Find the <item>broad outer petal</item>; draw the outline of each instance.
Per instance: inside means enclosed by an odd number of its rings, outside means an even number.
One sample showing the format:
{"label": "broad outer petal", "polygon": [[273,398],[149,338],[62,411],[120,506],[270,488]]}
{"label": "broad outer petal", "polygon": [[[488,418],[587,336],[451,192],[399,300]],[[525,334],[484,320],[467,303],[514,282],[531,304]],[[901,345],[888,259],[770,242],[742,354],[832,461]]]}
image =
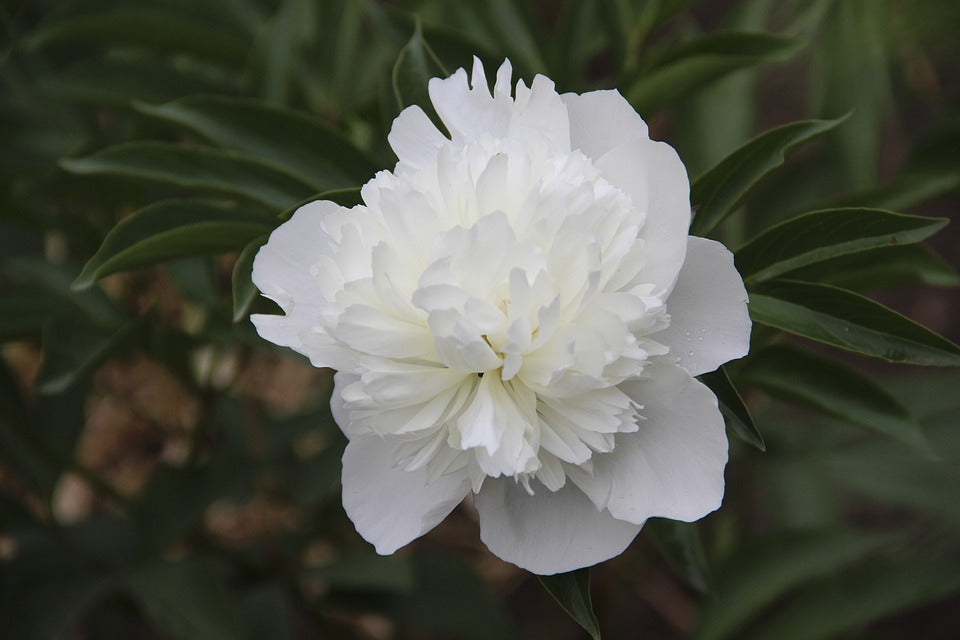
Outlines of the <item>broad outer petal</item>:
{"label": "broad outer petal", "polygon": [[688,375],[684,370],[662,361],[644,370],[651,377],[622,383],[619,387],[639,405],[642,418],[637,432],[618,435],[615,451],[593,457],[593,476],[574,470],[569,477],[601,508],[607,508],[614,517],[639,524],[651,517],[663,517],[685,521],[697,520],[721,506],[724,489],[724,468],[729,454],[723,419],[717,406],[717,399],[708,388]]}
{"label": "broad outer petal", "polygon": [[668,293],[673,286],[684,260],[691,213],[689,198],[689,181],[685,167],[674,149],[667,144],[646,139],[632,139],[608,152],[594,162],[603,177],[630,196],[634,205],[645,212],[646,219],[638,237],[644,242],[645,265],[641,271],[640,281],[656,285],[658,293]]}
{"label": "broad outer petal", "polygon": [[748,297],[741,278],[734,265],[733,256],[722,244],[708,239],[690,236],[688,240],[687,255],[678,280],[666,304],[671,318],[669,327],[649,336],[670,348],[672,358],[693,377],[711,371],[726,362],[743,357],[749,350],[751,323],[747,307]]}
{"label": "broad outer petal", "polygon": [[616,89],[594,91],[582,94],[566,93],[561,96],[567,108],[570,125],[571,148],[579,150],[591,159],[598,159],[613,148],[621,145],[627,140],[634,138],[643,140],[649,138],[648,127],[641,117]]}
{"label": "broad outer petal", "polygon": [[361,536],[374,545],[379,554],[390,554],[435,527],[459,504],[469,491],[470,485],[466,472],[462,471],[441,476],[431,483],[427,482],[427,469],[409,472],[393,467],[394,453],[400,442],[382,439],[376,436],[365,436],[352,439],[344,451],[342,480],[344,508]]}
{"label": "broad outer petal", "polygon": [[606,511],[599,511],[584,494],[570,482],[556,492],[551,492],[538,483],[532,496],[511,478],[487,478],[475,502],[479,515],[482,540],[493,553],[503,559],[536,574],[545,575],[569,571],[601,562],[620,554],[640,531],[641,525],[617,520]]}

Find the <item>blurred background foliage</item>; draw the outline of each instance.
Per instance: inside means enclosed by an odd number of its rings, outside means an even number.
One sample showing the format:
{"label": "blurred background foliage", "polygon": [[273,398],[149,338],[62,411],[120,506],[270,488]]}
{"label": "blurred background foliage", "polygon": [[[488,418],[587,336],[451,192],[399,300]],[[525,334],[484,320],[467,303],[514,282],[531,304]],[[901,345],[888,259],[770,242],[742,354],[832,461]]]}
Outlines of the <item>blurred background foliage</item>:
{"label": "blurred background foliage", "polygon": [[[271,229],[299,203],[319,196],[356,203],[360,184],[395,161],[385,141],[390,121],[406,104],[426,104],[426,79],[468,65],[476,54],[492,69],[508,56],[521,78],[544,72],[565,92],[617,87],[649,122],[653,136],[676,145],[694,180],[695,233],[719,237],[734,249],[751,291],[756,340],[751,356],[704,380],[718,392],[732,433],[725,506],[698,524],[651,522],[626,554],[593,570],[593,604],[607,638],[957,638],[960,628],[960,373],[916,366],[960,364],[956,345],[886,309],[897,309],[953,340],[960,338],[957,265],[960,236],[950,228],[921,245],[943,221],[886,212],[953,217],[960,187],[960,6],[952,0],[539,0],[440,1],[300,0],[0,0],[0,541],[0,637],[13,639],[578,638],[587,633],[561,611],[533,577],[486,553],[469,506],[460,507],[439,529],[393,557],[378,557],[356,534],[340,507],[338,484],[343,440],[329,413],[330,374],[258,339],[247,318],[251,309],[269,310],[249,283],[252,257]],[[596,624],[584,607],[573,612],[588,629]]]}

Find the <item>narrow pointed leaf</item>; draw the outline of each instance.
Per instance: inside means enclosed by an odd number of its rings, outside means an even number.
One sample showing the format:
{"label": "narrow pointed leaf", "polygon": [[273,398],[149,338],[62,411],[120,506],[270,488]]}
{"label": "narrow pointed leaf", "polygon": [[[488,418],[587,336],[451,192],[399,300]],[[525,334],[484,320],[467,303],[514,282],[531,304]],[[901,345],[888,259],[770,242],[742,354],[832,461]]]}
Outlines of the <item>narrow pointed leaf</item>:
{"label": "narrow pointed leaf", "polygon": [[253,262],[259,250],[266,242],[269,236],[265,234],[251,241],[241,252],[234,265],[232,273],[233,317],[233,322],[240,322],[246,317],[252,304],[258,295],[258,291],[252,280]]}
{"label": "narrow pointed leaf", "polygon": [[107,59],[84,60],[49,76],[39,78],[38,89],[59,99],[121,107],[128,107],[131,100],[162,101],[186,94],[209,92],[235,92],[239,84],[236,79],[200,66],[178,65],[160,59],[144,56],[131,59]]}
{"label": "narrow pointed leaf", "polygon": [[233,640],[246,637],[242,627],[239,607],[225,587],[211,564],[199,559],[187,559],[169,563],[160,563],[134,568],[128,575],[126,580],[143,610],[155,627],[163,636],[185,640]]}
{"label": "narrow pointed leaf", "polygon": [[772,394],[813,408],[858,426],[873,430],[910,446],[926,455],[932,455],[931,446],[920,427],[906,408],[881,387],[854,369],[842,364],[787,345],[776,345],[752,354],[739,374],[748,383]]}
{"label": "narrow pointed leaf", "polygon": [[847,118],[843,117],[835,120],[814,120],[793,122],[768,130],[744,144],[694,181],[691,188],[691,203],[698,208],[691,224],[691,234],[706,236],[733,210],[756,183],[785,162],[788,152],[799,145],[831,130]]}
{"label": "narrow pointed leaf", "polygon": [[598,622],[592,608],[590,585],[589,569],[585,568],[571,572],[545,576],[538,576],[541,583],[560,605],[580,626],[588,632],[593,640],[600,640],[601,636]]}
{"label": "narrow pointed leaf", "polygon": [[736,251],[736,263],[738,271],[748,281],[763,281],[814,263],[844,255],[881,247],[902,245],[920,242],[945,226],[948,221],[942,218],[931,218],[905,215],[875,209],[847,208],[818,211],[801,215],[771,227]]}
{"label": "narrow pointed leaf", "polygon": [[210,96],[194,96],[159,105],[135,103],[135,108],[142,113],[184,127],[217,145],[241,152],[281,168],[311,186],[313,192],[358,186],[370,179],[378,167],[364,153],[338,134],[320,124],[318,120],[305,113],[256,100]]}
{"label": "narrow pointed leaf", "polygon": [[724,367],[720,367],[716,371],[701,375],[698,379],[709,387],[716,396],[727,428],[744,442],[762,451],[766,450],[764,441],[739,393],[732,383]]}
{"label": "narrow pointed leaf", "polygon": [[846,631],[863,627],[871,622],[942,600],[960,591],[960,575],[952,558],[937,558],[934,554],[924,553],[905,558],[879,558],[842,574],[827,579],[805,590],[767,619],[757,633],[749,636],[750,640],[815,640],[840,637]]}
{"label": "narrow pointed leaf", "polygon": [[132,322],[120,328],[105,327],[93,324],[80,318],[56,316],[45,324],[42,335],[42,362],[35,381],[36,388],[43,394],[54,394],[65,390],[80,380],[106,359],[131,333],[135,326]]}
{"label": "narrow pointed leaf", "polygon": [[392,70],[392,84],[395,99],[400,110],[412,105],[420,106],[429,115],[436,116],[428,92],[428,83],[431,78],[448,76],[448,72],[424,39],[421,24],[417,19],[413,35],[399,53]]}
{"label": "narrow pointed leaf", "polygon": [[28,50],[49,48],[54,46],[103,45],[141,47],[156,51],[193,54],[202,59],[209,59],[235,67],[242,67],[247,58],[249,45],[243,34],[225,27],[222,21],[203,20],[197,13],[141,4],[137,6],[123,6],[50,20],[31,32],[23,44]]}
{"label": "narrow pointed leaf", "polygon": [[900,246],[889,246],[837,257],[811,265],[789,273],[790,278],[806,281],[816,281],[856,290],[873,290],[902,285],[922,285],[948,287],[960,286],[960,274],[930,248],[921,244]]}
{"label": "narrow pointed leaf", "polygon": [[657,518],[652,518],[645,523],[644,530],[652,539],[657,548],[674,571],[688,584],[701,593],[706,593],[710,590],[712,579],[697,524]]}
{"label": "narrow pointed leaf", "polygon": [[174,200],[155,203],[135,212],[122,220],[109,232],[99,250],[88,262],[72,285],[75,290],[89,287],[97,280],[112,273],[140,268],[178,258],[214,254],[241,249],[253,239],[268,232],[275,226],[272,218],[255,211],[226,207],[202,200]]}
{"label": "narrow pointed leaf", "polygon": [[69,172],[81,175],[96,175],[115,176],[145,180],[187,190],[219,193],[262,204],[272,209],[283,209],[315,193],[315,189],[307,183],[270,165],[249,156],[202,147],[187,147],[155,142],[134,142],[107,148],[87,157],[60,160],[60,165]]}
{"label": "narrow pointed leaf", "polygon": [[863,296],[833,286],[784,280],[765,283],[752,289],[750,293],[750,313],[753,321],[840,348],[898,363],[943,366],[960,366],[960,347],[945,338],[886,307]]}
{"label": "narrow pointed leaf", "polygon": [[708,601],[693,636],[694,640],[716,640],[744,637],[738,631],[759,612],[795,588],[856,562],[881,547],[888,539],[884,536],[870,535],[844,530],[778,532],[754,543],[744,546],[718,569],[717,598]]}
{"label": "narrow pointed leaf", "polygon": [[668,56],[658,61],[654,68],[641,71],[636,78],[626,86],[625,95],[641,115],[648,118],[656,111],[681,99],[687,95],[734,71],[767,62],[787,59],[801,48],[802,44],[799,40],[769,34],[744,32],[727,32],[705,36],[671,50]]}

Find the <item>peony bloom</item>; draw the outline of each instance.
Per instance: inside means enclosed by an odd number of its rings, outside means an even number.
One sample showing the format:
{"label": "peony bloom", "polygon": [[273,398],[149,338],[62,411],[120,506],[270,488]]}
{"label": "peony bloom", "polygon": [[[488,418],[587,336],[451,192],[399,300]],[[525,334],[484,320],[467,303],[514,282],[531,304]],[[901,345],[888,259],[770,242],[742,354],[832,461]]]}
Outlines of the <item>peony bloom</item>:
{"label": "peony bloom", "polygon": [[306,355],[315,366],[336,368],[332,413],[349,441],[343,457],[343,503],[360,534],[387,555],[433,528],[469,494],[474,494],[482,541],[499,557],[541,575],[567,571],[604,561],[622,552],[651,516],[693,521],[718,508],[722,500],[727,447],[723,420],[712,392],[693,378],[747,352],[750,329],[746,293],[729,251],[714,241],[687,236],[690,219],[689,184],[683,164],[671,146],[649,140],[647,126],[616,90],[560,95],[546,76],[512,88],[510,62],[499,67],[492,94],[479,60],[469,82],[465,71],[430,81],[428,94],[450,137],[438,130],[419,107],[408,107],[395,119],[388,140],[400,161],[392,172],[382,170],[361,189],[363,204],[349,209],[325,200],[304,205],[272,235],[255,260],[253,282],[287,314],[252,317],[261,337]]}

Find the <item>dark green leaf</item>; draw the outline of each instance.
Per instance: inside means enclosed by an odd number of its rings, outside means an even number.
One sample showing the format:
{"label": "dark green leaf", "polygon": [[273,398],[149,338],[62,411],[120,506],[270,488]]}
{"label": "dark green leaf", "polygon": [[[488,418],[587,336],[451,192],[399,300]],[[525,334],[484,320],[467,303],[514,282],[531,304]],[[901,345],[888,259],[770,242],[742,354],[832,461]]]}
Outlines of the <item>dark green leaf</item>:
{"label": "dark green leaf", "polygon": [[832,286],[784,280],[765,283],[751,290],[749,309],[753,321],[844,349],[894,362],[940,366],[960,366],[960,347],[939,335],[903,316],[863,296]]}
{"label": "dark green leaf", "polygon": [[0,291],[0,341],[14,340],[39,334],[43,324],[53,315],[70,307],[66,301],[30,285],[20,284],[8,286]]}
{"label": "dark green leaf", "polygon": [[427,114],[436,115],[428,94],[428,82],[433,77],[447,77],[449,73],[423,38],[422,28],[418,19],[415,25],[415,32],[405,46],[400,50],[392,71],[392,84],[395,98],[400,109],[413,105],[421,107]]}
{"label": "dark green leaf", "polygon": [[392,596],[388,610],[406,632],[401,635],[436,637],[454,640],[512,640],[519,637],[517,630],[498,599],[489,590],[485,583],[479,579],[472,568],[456,556],[448,554],[418,552],[414,557],[417,588],[410,593]]}
{"label": "dark green leaf", "polygon": [[414,570],[409,558],[405,556],[383,556],[367,554],[344,557],[319,567],[309,567],[303,572],[306,577],[319,580],[334,590],[353,591],[385,591],[401,593],[411,593],[415,586]]}
{"label": "dark green leaf", "polygon": [[698,379],[709,387],[716,396],[727,428],[744,442],[762,451],[766,449],[764,441],[739,393],[733,385],[724,367],[720,367],[716,371],[701,375]]}
{"label": "dark green leaf", "polygon": [[886,246],[918,243],[947,225],[947,219],[909,216],[881,210],[850,208],[812,212],[795,217],[769,228],[735,252],[737,269],[746,281],[763,281],[814,263],[844,255]]}
{"label": "dark green leaf", "polygon": [[863,187],[871,185],[875,179],[881,155],[882,119],[889,103],[888,25],[890,20],[888,3],[871,0],[846,0],[831,3],[814,43],[809,89],[815,111],[821,116],[854,111],[851,120],[833,137],[834,153],[839,161],[843,183],[847,186]]}
{"label": "dark green leaf", "polygon": [[932,455],[930,445],[919,425],[905,408],[881,387],[855,370],[842,364],[787,345],[777,345],[751,354],[740,374],[745,381],[773,394],[811,407],[859,426],[874,430],[908,445],[927,455]]}
{"label": "dark green leaf", "polygon": [[598,622],[593,611],[590,592],[590,583],[589,568],[583,568],[572,572],[543,576],[537,576],[541,583],[560,605],[581,627],[587,631],[594,640],[600,640],[601,636]]}
{"label": "dark green leaf", "polygon": [[107,148],[89,156],[61,160],[60,165],[67,171],[81,175],[104,175],[140,179],[184,189],[221,193],[246,199],[280,211],[305,198],[315,191],[311,185],[271,165],[249,156],[202,147],[186,147],[156,142],[134,142]]}
{"label": "dark green leaf", "polygon": [[291,603],[291,597],[281,584],[266,584],[247,591],[241,597],[241,605],[248,634],[251,639],[288,640],[299,640],[302,636],[298,630],[298,621],[296,613]]}
{"label": "dark green leaf", "polygon": [[650,535],[657,548],[677,574],[688,584],[701,593],[707,593],[710,589],[712,581],[697,523],[682,522],[658,518],[653,518],[644,523],[644,531]]}
{"label": "dark green leaf", "polygon": [[233,321],[238,323],[246,317],[259,292],[252,280],[253,262],[260,248],[265,244],[270,236],[264,235],[253,240],[242,250],[235,263],[232,273]]}
{"label": "dark green leaf", "polygon": [[799,269],[790,273],[789,277],[806,281],[816,281],[856,290],[872,290],[901,285],[923,285],[949,287],[960,286],[960,276],[955,269],[929,248],[923,245],[908,245],[904,246],[890,246],[838,257]]}
{"label": "dark green leaf", "polygon": [[126,316],[102,290],[95,289],[79,292],[71,290],[71,283],[76,278],[77,268],[71,265],[57,265],[40,260],[30,259],[17,259],[7,262],[8,269],[20,278],[36,288],[38,296],[50,296],[58,300],[62,305],[58,314],[65,317],[79,314],[86,317],[94,324],[119,328],[126,320]]}
{"label": "dark green leaf", "polygon": [[79,44],[144,47],[152,51],[194,54],[203,59],[208,59],[242,68],[248,54],[248,44],[243,35],[225,28],[222,22],[202,20],[194,13],[172,11],[169,7],[141,6],[126,6],[48,21],[30,33],[24,44],[27,50]]}
{"label": "dark green leaf", "polygon": [[818,531],[782,531],[742,548],[717,570],[716,599],[708,601],[693,636],[694,640],[720,640],[724,638],[743,638],[739,630],[757,614],[770,604],[797,587],[856,562],[876,550],[887,541],[887,537],[842,530]]}
{"label": "dark green leaf", "polygon": [[649,117],[655,112],[679,100],[714,81],[734,71],[767,62],[787,59],[801,48],[801,41],[764,33],[728,32],[707,35],[673,49],[651,69],[641,71],[638,76],[626,85],[625,96],[642,116]]}
{"label": "dark green leaf", "polygon": [[120,328],[108,327],[93,324],[83,318],[55,316],[43,326],[42,341],[42,361],[35,383],[40,392],[46,394],[58,393],[73,385],[103,361],[116,349],[120,346],[136,326],[132,323]]}
{"label": "dark green leaf", "polygon": [[201,525],[204,514],[211,503],[227,494],[231,486],[231,479],[236,477],[234,465],[221,451],[214,461],[202,467],[189,466],[177,467],[161,464],[152,473],[133,510],[141,539],[153,550],[163,552],[171,544]]}
{"label": "dark green leaf", "polygon": [[960,187],[960,172],[954,170],[928,173],[908,173],[894,177],[889,182],[877,187],[843,196],[832,203],[833,207],[846,206],[861,206],[900,211],[908,210],[918,205],[950,192]]}
{"label": "dark green leaf", "polygon": [[826,640],[851,629],[860,628],[873,621],[941,600],[960,590],[960,573],[951,559],[917,555],[909,558],[878,559],[812,586],[796,596],[780,610],[764,622],[760,631],[749,636],[750,640]]}
{"label": "dark green leaf", "polygon": [[72,285],[75,290],[89,287],[97,280],[112,273],[139,268],[182,257],[214,254],[240,249],[253,239],[270,231],[274,225],[272,219],[258,212],[235,208],[230,208],[200,200],[171,200],[152,204],[126,217],[112,229],[97,252],[88,262]]}
{"label": "dark green leaf", "polygon": [[[832,487],[841,487],[857,499],[865,498],[874,503],[909,509],[950,525],[952,529],[960,529],[960,503],[957,499],[957,488],[960,484],[960,470],[956,459],[934,460],[886,440],[877,440],[822,455],[826,472],[825,477]],[[946,415],[945,419],[950,429],[955,430],[957,422],[956,413]],[[949,451],[942,450],[942,442],[937,442],[936,454],[949,456]],[[956,396],[956,386],[948,392]]]}
{"label": "dark green leaf", "polygon": [[134,100],[163,101],[185,94],[209,92],[234,92],[238,81],[196,65],[173,65],[168,62],[147,57],[130,58],[112,58],[82,61],[53,75],[41,77],[38,88],[58,99],[126,107]]}
{"label": "dark green leaf", "polygon": [[136,569],[128,574],[127,581],[144,610],[156,628],[163,636],[183,640],[240,640],[247,637],[241,625],[240,609],[225,589],[220,578],[209,563],[197,558],[151,565]]}
{"label": "dark green leaf", "polygon": [[706,236],[734,209],[755,184],[772,171],[784,163],[787,152],[799,145],[834,128],[846,118],[833,120],[815,120],[794,122],[766,131],[743,145],[693,182],[691,189],[691,203],[698,209],[691,224],[691,234]]}
{"label": "dark green leaf", "polygon": [[242,152],[281,168],[312,186],[312,192],[359,186],[373,176],[377,167],[367,156],[338,134],[326,128],[307,114],[256,100],[196,95],[160,105],[134,104],[143,113],[187,128],[215,144]]}

